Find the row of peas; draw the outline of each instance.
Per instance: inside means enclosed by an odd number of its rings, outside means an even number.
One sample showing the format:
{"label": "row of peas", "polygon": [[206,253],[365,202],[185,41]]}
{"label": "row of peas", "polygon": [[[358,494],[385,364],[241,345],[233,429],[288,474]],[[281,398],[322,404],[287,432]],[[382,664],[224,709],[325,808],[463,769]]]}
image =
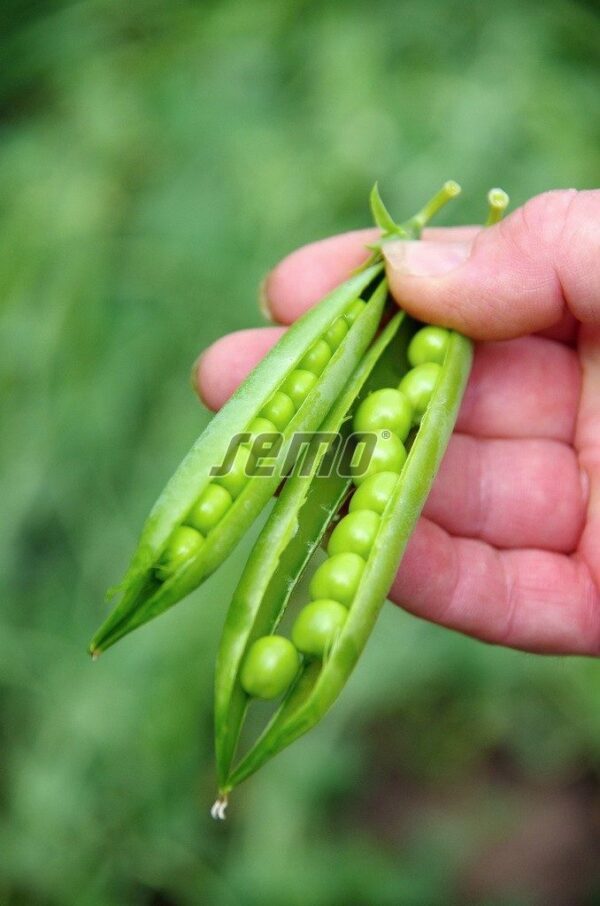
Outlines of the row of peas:
{"label": "row of peas", "polygon": [[327,548],[328,558],[317,568],[309,587],[311,602],[302,608],[292,628],[291,639],[278,635],[262,636],[251,645],[243,662],[240,677],[242,687],[249,696],[264,699],[275,699],[287,690],[297,674],[301,657],[322,659],[332,647],[343,626],[359,585],[362,573],[377,535],[381,516],[391,496],[407,456],[404,444],[413,425],[419,424],[430,400],[441,369],[449,338],[447,329],[426,325],[414,335],[408,347],[408,359],[412,367],[401,380],[397,388],[385,388],[375,391],[362,401],[353,418],[354,431],[377,433],[376,444],[366,471],[352,478],[356,489],[351,498],[348,514],[341,519],[331,534]]}
{"label": "row of peas", "polygon": [[247,431],[251,436],[250,441],[238,448],[230,470],[227,474],[215,478],[207,485],[186,517],[185,522],[174,531],[155,570],[158,579],[164,582],[186,562],[196,556],[204,543],[206,536],[215,529],[245,487],[252,464],[251,446],[256,436],[284,430],[304,401],[352,325],[368,303],[359,298],[350,304],[344,314],[333,322],[322,337],[310,347],[299,364],[285,379],[280,389],[273,394],[260,413],[248,426]]}

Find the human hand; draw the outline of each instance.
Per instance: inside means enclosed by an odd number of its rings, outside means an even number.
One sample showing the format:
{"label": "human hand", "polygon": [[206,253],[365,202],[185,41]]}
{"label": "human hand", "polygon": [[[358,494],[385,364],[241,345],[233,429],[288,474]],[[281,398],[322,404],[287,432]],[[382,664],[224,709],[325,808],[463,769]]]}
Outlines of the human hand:
{"label": "human hand", "polygon": [[[491,642],[532,651],[600,655],[600,191],[577,192],[570,190],[540,194],[493,228],[473,227],[425,230],[422,242],[396,242],[385,246],[391,293],[406,310],[421,320],[454,328],[482,342],[476,348],[473,370],[456,427],[430,497],[409,544],[389,597],[416,615]],[[364,260],[366,245],[377,233],[367,229],[323,240],[292,253],[268,275],[264,296],[272,319],[283,325],[290,324]],[[209,407],[217,410],[284,331],[282,326],[235,332],[217,341],[200,358],[193,372],[200,396]]]}

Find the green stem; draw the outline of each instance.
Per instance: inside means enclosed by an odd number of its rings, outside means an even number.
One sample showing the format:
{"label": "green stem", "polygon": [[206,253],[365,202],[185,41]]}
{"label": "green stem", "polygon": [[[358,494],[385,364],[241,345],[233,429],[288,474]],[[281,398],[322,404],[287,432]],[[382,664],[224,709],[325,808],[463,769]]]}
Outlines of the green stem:
{"label": "green stem", "polygon": [[485,226],[489,226],[493,225],[501,220],[509,203],[509,197],[506,192],[499,188],[491,188],[487,196],[489,206],[488,210],[488,214]]}
{"label": "green stem", "polygon": [[376,224],[383,231],[378,241],[367,246],[371,253],[367,261],[355,270],[355,274],[361,273],[364,269],[380,262],[382,258],[382,247],[386,242],[401,239],[418,239],[422,229],[437,212],[449,201],[461,193],[461,187],[455,181],[449,180],[442,187],[424,206],[420,211],[408,220],[401,224],[396,224],[384,204],[380,196],[377,183],[373,186],[370,196],[370,206]]}
{"label": "green stem", "polygon": [[451,200],[461,193],[461,188],[459,184],[452,180],[448,180],[442,187],[424,206],[422,209],[403,225],[406,229],[419,233],[422,229],[432,218],[439,211]]}

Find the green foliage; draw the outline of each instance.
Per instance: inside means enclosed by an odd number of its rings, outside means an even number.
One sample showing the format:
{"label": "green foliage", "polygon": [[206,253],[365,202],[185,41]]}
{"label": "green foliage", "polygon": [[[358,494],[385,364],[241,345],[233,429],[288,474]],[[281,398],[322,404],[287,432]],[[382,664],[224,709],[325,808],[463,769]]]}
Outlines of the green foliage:
{"label": "green foliage", "polygon": [[8,906],[119,906],[123,903],[234,906],[378,906],[458,901],[513,904],[539,902],[590,902],[599,883],[582,842],[568,900],[549,869],[503,879],[477,870],[500,840],[520,840],[533,812],[569,792],[568,826],[581,835],[598,792],[600,678],[593,663],[536,658],[484,647],[387,608],[350,687],[325,723],[240,790],[225,827],[212,824],[207,812],[213,798],[212,687],[214,653],[228,598],[248,548],[189,600],[91,665],[84,646],[103,612],[103,588],[122,574],[145,514],[172,469],[208,419],[187,387],[189,366],[200,350],[226,331],[260,323],[255,288],[268,267],[299,243],[370,222],[366,199],[375,178],[400,217],[451,175],[465,187],[465,197],[439,219],[483,220],[490,181],[507,188],[515,205],[537,191],[563,185],[590,186],[597,177],[597,21],[586,4],[415,0],[336,3],[163,0],[41,2],[2,7],[0,99],[0,336],[2,523],[0,645],[1,736],[0,901]]}

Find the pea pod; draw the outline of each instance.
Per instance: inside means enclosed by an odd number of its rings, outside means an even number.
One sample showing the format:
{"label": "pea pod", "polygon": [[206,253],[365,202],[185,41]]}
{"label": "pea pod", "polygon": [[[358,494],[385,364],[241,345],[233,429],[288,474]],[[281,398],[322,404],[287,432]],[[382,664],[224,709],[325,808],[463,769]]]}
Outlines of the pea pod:
{"label": "pea pod", "polygon": [[[281,480],[277,470],[270,479],[260,475],[249,475],[218,524],[218,530],[209,533],[195,555],[182,558],[181,565],[161,582],[160,567],[161,557],[174,533],[184,524],[187,516],[211,481],[211,471],[225,460],[233,437],[248,432],[254,421],[279,397],[288,401],[293,415],[286,425],[280,424],[283,441],[276,458],[279,463],[285,462],[294,434],[317,429],[376,332],[386,299],[386,291],[381,281],[381,265],[375,265],[353,276],[297,321],[267,355],[209,424],[170,480],[148,517],[127,574],[117,590],[122,593],[122,599],[91,641],[90,651],[97,654],[137,627],[162,613],[199,585],[228,555],[272,496]],[[341,319],[355,300],[370,291],[368,303],[344,333],[315,385],[308,392],[298,409],[280,389],[313,346]]]}
{"label": "pea pod", "polygon": [[[278,501],[263,530],[254,561],[252,554],[241,584],[242,604],[237,595],[225,629],[217,676],[217,746],[220,780],[220,797],[214,813],[221,817],[228,792],[249,776],[268,760],[317,723],[341,692],[367,641],[392,582],[405,547],[426,499],[451,433],[470,369],[473,348],[469,340],[451,331],[435,389],[411,444],[407,460],[380,516],[379,527],[359,581],[348,616],[333,647],[322,662],[307,662],[282,704],[262,734],[232,771],[228,767],[232,752],[231,734],[235,732],[239,710],[232,721],[221,682],[233,649],[237,650],[236,662],[240,660],[240,648],[253,638],[272,630],[281,616],[279,602],[248,603],[253,596],[252,577],[265,569],[270,574],[278,565],[264,555],[270,538],[272,542],[292,521],[290,513],[286,511],[287,501]],[[248,612],[251,608],[258,619],[248,632]],[[233,639],[236,632],[245,636],[243,641]],[[280,547],[276,560],[284,556]],[[231,689],[232,681],[229,675],[226,682]]]}
{"label": "pea pod", "polygon": [[292,590],[319,544],[328,525],[349,492],[351,478],[335,470],[319,475],[323,461],[328,454],[323,440],[329,437],[345,439],[351,432],[351,422],[348,416],[351,406],[367,392],[398,377],[402,366],[402,348],[406,346],[405,332],[398,333],[405,316],[399,312],[387,326],[369,350],[342,392],[306,453],[303,462],[310,460],[310,467],[296,472],[287,482],[252,551],[230,605],[217,658],[215,711],[217,760],[220,783],[225,785],[248,701],[239,681],[239,672],[245,655],[254,640],[274,631],[284,611]]}

